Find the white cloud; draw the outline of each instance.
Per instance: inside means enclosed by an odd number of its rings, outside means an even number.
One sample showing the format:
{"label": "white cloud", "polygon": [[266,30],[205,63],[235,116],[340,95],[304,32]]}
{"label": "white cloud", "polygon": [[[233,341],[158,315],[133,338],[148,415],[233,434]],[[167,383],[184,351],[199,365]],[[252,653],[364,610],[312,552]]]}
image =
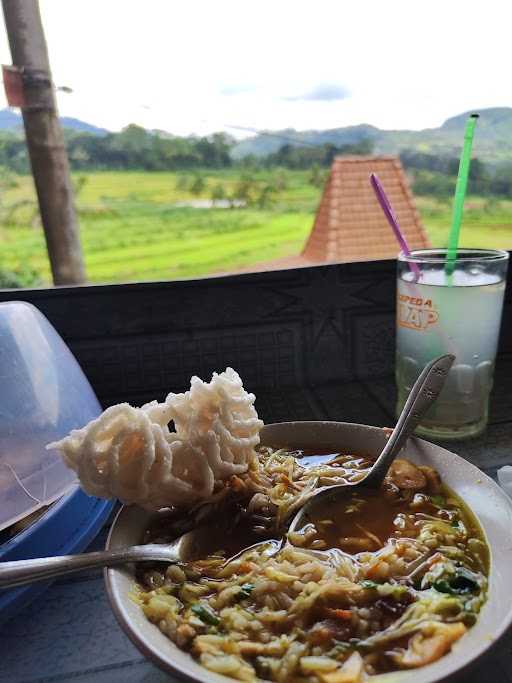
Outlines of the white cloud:
{"label": "white cloud", "polygon": [[234,83],[221,87],[220,92],[221,95],[230,97],[234,96],[252,94],[256,93],[258,89],[258,86],[248,83],[242,83],[240,84]]}
{"label": "white cloud", "polygon": [[[471,108],[512,105],[512,95],[509,85],[509,31],[512,9],[504,0],[468,1],[430,0],[428,4],[403,0],[356,0],[276,1],[190,0],[186,2],[118,0],[76,0],[72,2],[40,1],[55,82],[73,88],[73,94],[58,94],[60,112],[115,130],[131,122],[180,134],[218,131],[227,123],[256,128],[329,128],[366,122],[387,128],[417,128],[437,126],[446,118]],[[298,97],[316,92],[327,83],[348,90],[349,97],[333,100]],[[0,41],[0,55],[3,63],[11,62],[6,41]]]}
{"label": "white cloud", "polygon": [[321,83],[307,90],[295,95],[284,96],[284,99],[291,102],[302,102],[306,101],[323,102],[331,102],[343,100],[348,98],[350,93],[347,88],[336,83]]}

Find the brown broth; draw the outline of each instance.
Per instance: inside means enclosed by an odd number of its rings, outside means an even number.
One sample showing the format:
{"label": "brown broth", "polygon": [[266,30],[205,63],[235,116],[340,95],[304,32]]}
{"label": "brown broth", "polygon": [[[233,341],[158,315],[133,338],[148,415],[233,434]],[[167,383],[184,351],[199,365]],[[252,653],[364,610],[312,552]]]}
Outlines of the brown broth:
{"label": "brown broth", "polygon": [[[314,524],[318,532],[314,538],[324,542],[326,548],[337,548],[351,555],[356,555],[361,552],[375,552],[382,548],[390,538],[403,538],[414,537],[403,526],[404,519],[412,526],[417,513],[451,521],[459,518],[470,532],[470,536],[485,542],[481,529],[475,517],[459,497],[443,485],[441,495],[444,505],[434,504],[431,497],[422,492],[390,499],[382,490],[377,492],[361,489],[354,491],[347,490],[346,499],[337,501],[335,506],[328,501],[312,509],[303,528],[297,533],[303,533]],[[275,532],[254,531],[255,522],[241,514],[241,504],[229,503],[208,527],[208,535],[202,535],[190,557],[198,558],[220,553],[229,558],[254,544],[267,540],[272,541],[276,540]],[[304,449],[290,452],[305,469],[326,466],[340,469],[340,476],[347,481],[371,468],[372,460],[368,457],[357,456],[326,450]],[[486,545],[479,555],[485,567],[489,566],[489,556]],[[149,537],[153,539],[160,535],[154,525],[149,532]],[[160,520],[157,525],[166,528],[165,520]]]}
{"label": "brown broth", "polygon": [[[375,551],[382,547],[390,537],[394,536],[398,530],[399,515],[408,515],[412,513],[409,501],[400,500],[396,502],[392,502],[379,491],[364,490],[352,491],[348,490],[346,498],[340,501],[334,506],[328,502],[313,509],[308,517],[308,522],[314,524],[318,532],[318,537],[326,542],[329,548],[339,548],[348,552]],[[423,512],[431,515],[437,511],[430,503],[426,502],[418,507],[414,512]]]}
{"label": "brown broth", "polygon": [[[231,503],[224,508],[213,520],[204,525],[205,533],[201,533],[202,526],[198,527],[194,539],[194,543],[187,548],[187,558],[191,560],[198,559],[221,553],[228,558],[251,545],[271,537],[254,531],[254,522],[243,516],[240,507]],[[172,529],[174,518],[171,514],[168,518],[163,517],[156,520],[149,527],[146,538],[149,542],[168,542],[181,534],[168,532]],[[189,531],[189,527],[182,530]]]}
{"label": "brown broth", "polygon": [[328,500],[311,509],[302,528],[298,533],[305,533],[314,526],[317,532],[314,538],[325,542],[326,548],[337,548],[351,555],[356,555],[361,552],[375,552],[382,548],[390,538],[412,538],[416,536],[415,521],[424,515],[452,524],[462,522],[468,531],[468,538],[475,538],[485,543],[478,552],[473,550],[469,554],[472,566],[477,570],[479,563],[474,561],[476,554],[487,573],[489,565],[489,553],[483,532],[475,516],[460,498],[450,489],[443,485],[439,495],[429,496],[421,492],[406,498],[400,497],[394,500],[387,497],[383,490],[376,491],[361,489],[354,491],[347,490],[347,497],[343,500],[338,500],[334,505]]}
{"label": "brown broth", "polygon": [[[254,519],[249,519],[241,513],[245,502],[235,502],[231,501],[222,508],[219,512],[208,524],[208,533],[199,535],[196,546],[191,548],[186,552],[190,559],[197,559],[220,553],[229,558],[252,545],[265,540],[273,541],[277,540],[275,532],[271,531],[267,533],[254,530],[255,523]],[[328,450],[304,449],[290,452],[296,459],[298,464],[307,470],[325,465],[331,467],[340,469],[340,476],[349,481],[354,474],[367,470],[371,463],[369,459]],[[167,517],[162,516],[153,522],[148,529],[146,540],[156,542],[169,541],[180,533],[168,534],[177,519],[176,514],[171,514]],[[187,524],[185,520],[181,520],[183,524],[178,530],[181,534],[195,527],[194,523]]]}

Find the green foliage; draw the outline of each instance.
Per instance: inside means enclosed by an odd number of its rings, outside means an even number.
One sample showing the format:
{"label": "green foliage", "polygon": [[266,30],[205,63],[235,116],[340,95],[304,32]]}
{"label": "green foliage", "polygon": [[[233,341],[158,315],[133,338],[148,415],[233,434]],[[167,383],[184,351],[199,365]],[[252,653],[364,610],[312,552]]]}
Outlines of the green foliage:
{"label": "green foliage", "polygon": [[18,181],[16,174],[11,171],[5,167],[0,167],[0,192],[1,192],[18,187],[19,182]]}
{"label": "green foliage", "polygon": [[42,283],[42,279],[39,273],[34,269],[28,266],[24,266],[12,270],[6,269],[0,267],[0,289],[6,289],[27,288],[40,286]]}
{"label": "green foliage", "polygon": [[[175,137],[161,132],[149,131],[135,124],[130,124],[120,132],[100,136],[85,132],[67,133],[65,137],[71,167],[74,171],[105,169],[138,169],[151,171],[199,169],[227,169],[233,164],[232,154],[236,141],[222,133],[217,133],[203,137]],[[254,171],[263,167],[277,167],[295,169],[306,169],[316,163],[324,167],[330,166],[334,157],[339,154],[369,154],[373,148],[373,141],[365,138],[349,144],[339,145],[328,143],[311,146],[303,146],[286,143],[276,152],[262,158],[249,155],[238,162],[242,168]],[[28,157],[24,138],[12,133],[0,134],[0,165],[18,173],[29,173]]]}
{"label": "green foliage", "polygon": [[400,153],[400,159],[403,165],[407,169],[412,169],[436,172],[449,176],[456,176],[458,172],[459,159],[457,157],[427,153],[411,149],[407,149]]}
{"label": "green foliage", "polygon": [[[431,195],[442,198],[453,194],[458,173],[459,159],[455,157],[438,155],[410,150],[405,150],[400,156],[403,166],[413,173],[414,178],[413,191],[421,195]],[[502,164],[492,168],[485,164],[478,158],[473,158],[470,167],[468,187],[468,193],[483,196],[491,195],[509,197],[512,193],[512,164]]]}
{"label": "green foliage", "polygon": [[255,200],[256,206],[261,210],[269,208],[274,202],[274,196],[276,192],[275,187],[271,184],[267,184],[262,187],[258,195]]}
{"label": "green foliage", "polygon": [[4,133],[0,135],[0,167],[7,169],[13,173],[28,173],[30,169],[28,154],[24,138],[11,133]]}
{"label": "green foliage", "polygon": [[367,154],[371,153],[377,143],[384,139],[393,132],[382,131],[372,126],[364,124],[327,130],[311,130],[302,132],[291,129],[268,132],[266,131],[253,137],[247,138],[236,143],[233,148],[232,157],[237,160],[250,156],[256,159],[261,159],[277,153],[284,143],[299,149],[320,148],[327,145],[342,151],[341,153]]}
{"label": "green foliage", "polygon": [[73,179],[73,186],[75,198],[76,200],[82,192],[88,181],[88,176],[80,175]]}
{"label": "green foliage", "polygon": [[189,184],[189,180],[187,176],[182,174],[178,174],[176,180],[175,188],[180,191],[184,191],[188,190]]}
{"label": "green foliage", "polygon": [[223,184],[219,183],[215,184],[217,185],[214,185],[211,191],[211,199],[214,201],[220,201],[225,199],[226,197],[226,191]]}
{"label": "green foliage", "polygon": [[255,171],[260,168],[263,163],[265,166],[264,157],[260,157],[250,154],[249,154],[237,160],[237,166],[247,171]]}
{"label": "green foliage", "polygon": [[274,166],[279,166],[291,169],[306,169],[311,168],[316,165],[320,167],[330,167],[334,158],[341,155],[364,155],[371,154],[373,150],[373,142],[366,138],[356,143],[337,146],[330,143],[314,146],[298,146],[287,143],[281,146],[277,152],[270,154],[264,158],[264,162],[267,167]]}
{"label": "green foliage", "polygon": [[12,225],[29,225],[34,228],[41,227],[39,208],[37,202],[35,199],[21,199],[12,203],[5,203],[1,206],[0,219],[0,223]]}
{"label": "green foliage", "polygon": [[71,166],[78,169],[83,168],[88,168],[91,164],[91,156],[88,151],[81,146],[77,145],[72,145],[68,150],[68,156]]}
{"label": "green foliage", "polygon": [[289,179],[288,175],[286,171],[281,169],[274,177],[274,187],[277,192],[282,192],[288,189],[289,185]]}
{"label": "green foliage", "polygon": [[204,178],[201,174],[196,174],[191,184],[189,189],[190,193],[196,196],[201,195],[206,188],[206,182]]}
{"label": "green foliage", "polygon": [[257,190],[257,186],[254,177],[250,174],[246,173],[241,176],[234,189],[233,194],[233,199],[244,202],[248,205],[252,204],[255,198],[255,193]]}
{"label": "green foliage", "polygon": [[311,172],[308,179],[309,184],[317,188],[323,188],[325,184],[327,178],[327,174],[325,170],[322,170],[318,164],[314,164],[311,169]]}
{"label": "green foliage", "polygon": [[228,168],[231,164],[230,150],[232,142],[225,134],[218,133],[205,137],[191,137],[181,138],[147,130],[137,125],[131,124],[118,133],[110,133],[104,136],[100,136],[84,133],[67,136],[67,147],[71,165],[74,170],[106,168],[117,169],[171,170],[201,168]]}
{"label": "green foliage", "polygon": [[431,195],[441,199],[449,197],[453,195],[455,187],[455,178],[447,176],[435,171],[418,170],[414,176],[412,187],[413,192],[418,195]]}
{"label": "green foliage", "polygon": [[[289,130],[267,132],[239,141],[223,133],[202,136],[177,137],[163,131],[149,131],[132,123],[120,132],[97,135],[89,131],[64,130],[69,157],[73,171],[111,169],[152,170],[229,169],[233,164],[253,172],[263,168],[276,167],[295,169],[309,169],[316,163],[322,168],[328,167],[335,155],[352,154],[401,154],[404,165],[409,168],[439,172],[449,176],[456,176],[467,113],[448,120],[440,128],[417,131],[384,131],[366,124],[319,131],[301,131]],[[512,107],[482,109],[475,140],[480,160],[472,163],[470,192],[505,195],[509,182],[496,173],[495,188],[487,180],[493,181],[498,164],[512,162]],[[15,173],[29,173],[30,167],[24,136],[21,132],[0,131],[0,165]],[[484,164],[488,179],[484,178],[479,164]]]}
{"label": "green foliage", "polygon": [[497,167],[491,182],[491,191],[494,195],[510,198],[512,195],[512,163],[506,163]]}
{"label": "green foliage", "polygon": [[488,214],[492,215],[497,213],[501,209],[499,200],[495,197],[489,197],[485,202],[483,206],[483,211]]}

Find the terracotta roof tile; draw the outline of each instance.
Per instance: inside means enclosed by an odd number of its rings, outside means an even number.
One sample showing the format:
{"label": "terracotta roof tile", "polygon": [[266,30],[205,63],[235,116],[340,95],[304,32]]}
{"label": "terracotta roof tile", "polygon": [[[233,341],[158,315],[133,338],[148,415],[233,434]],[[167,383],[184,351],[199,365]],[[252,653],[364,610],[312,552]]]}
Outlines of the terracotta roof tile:
{"label": "terracotta roof tile", "polygon": [[334,159],[316,215],[312,230],[301,254],[251,266],[245,271],[274,270],[309,266],[321,263],[346,262],[395,258],[399,250],[396,240],[370,185],[370,173],[377,173],[395,211],[402,229],[411,248],[427,248],[431,245],[423,226],[399,158],[391,156],[339,157]]}
{"label": "terracotta roof tile", "polygon": [[398,251],[396,240],[375,197],[369,181],[370,172],[377,173],[390,199],[411,248],[429,247],[430,243],[423,227],[399,159],[395,157],[338,157],[333,162],[312,230],[301,256],[314,262],[330,261],[371,260],[381,258],[395,258]]}

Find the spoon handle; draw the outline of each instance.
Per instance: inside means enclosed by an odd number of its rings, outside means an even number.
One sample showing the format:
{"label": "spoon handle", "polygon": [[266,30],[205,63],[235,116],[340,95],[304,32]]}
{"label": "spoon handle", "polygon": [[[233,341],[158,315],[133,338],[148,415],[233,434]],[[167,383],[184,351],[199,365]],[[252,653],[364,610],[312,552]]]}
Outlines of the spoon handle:
{"label": "spoon handle", "polygon": [[128,548],[93,552],[81,554],[3,562],[0,563],[0,589],[13,587],[39,581],[47,580],[62,575],[97,567],[111,566],[138,561],[153,561],[166,559],[167,562],[177,561],[179,557],[172,558],[170,548],[166,554],[167,558],[162,557],[162,550],[155,545],[133,546]]}
{"label": "spoon handle", "polygon": [[423,370],[414,384],[409,395],[395,427],[378,459],[375,463],[370,473],[364,480],[365,484],[374,487],[380,486],[392,462],[409,437],[412,435],[425,413],[436,400],[444,384],[451,366],[455,359],[455,355],[447,354],[432,360]]}

